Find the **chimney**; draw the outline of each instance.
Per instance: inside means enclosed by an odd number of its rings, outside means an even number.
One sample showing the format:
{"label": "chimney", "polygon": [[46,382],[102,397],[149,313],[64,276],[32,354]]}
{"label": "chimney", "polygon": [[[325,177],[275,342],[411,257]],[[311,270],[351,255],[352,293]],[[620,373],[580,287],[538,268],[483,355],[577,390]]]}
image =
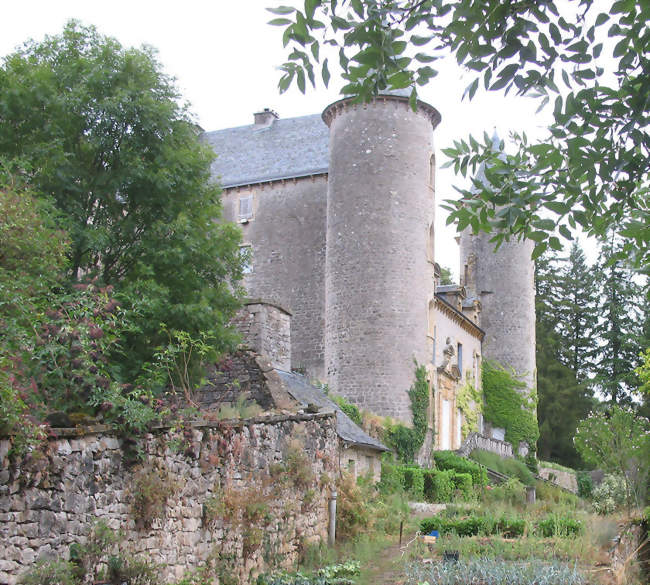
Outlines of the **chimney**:
{"label": "chimney", "polygon": [[244,306],[238,313],[233,322],[243,338],[244,344],[254,351],[268,358],[273,367],[285,371],[291,371],[291,344],[290,333],[291,313],[276,303],[259,299],[245,301]]}
{"label": "chimney", "polygon": [[264,110],[260,112],[254,113],[254,122],[255,126],[259,128],[263,128],[268,127],[272,125],[273,121],[279,118],[278,113],[268,108],[264,108]]}

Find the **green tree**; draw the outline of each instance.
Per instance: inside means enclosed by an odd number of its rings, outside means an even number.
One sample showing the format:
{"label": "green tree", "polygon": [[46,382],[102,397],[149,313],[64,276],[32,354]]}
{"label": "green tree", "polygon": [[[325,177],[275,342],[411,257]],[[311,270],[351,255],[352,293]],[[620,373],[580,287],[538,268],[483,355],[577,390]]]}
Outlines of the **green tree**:
{"label": "green tree", "polygon": [[451,269],[447,267],[441,266],[440,271],[440,285],[450,285],[454,284],[453,277]]}
{"label": "green tree", "polygon": [[474,181],[471,189],[461,190],[461,199],[450,203],[450,222],[457,221],[460,231],[470,225],[473,231],[494,231],[497,243],[513,235],[535,240],[534,258],[550,247],[556,250],[563,248],[555,229],[566,238],[578,227],[603,240],[612,229],[624,237],[625,247],[616,253],[644,271],[650,271],[650,203],[648,175],[650,142],[645,131],[650,111],[650,85],[648,49],[650,42],[650,3],[627,0],[612,2],[603,13],[593,0],[514,2],[486,0],[305,0],[304,10],[283,6],[269,10],[277,16],[270,23],[284,28],[283,42],[290,52],[278,86],[285,91],[294,81],[304,93],[307,82],[314,84],[319,71],[326,86],[331,78],[329,53],[319,50],[324,44],[338,49],[338,66],[346,83],[341,93],[366,102],[382,90],[411,88],[411,105],[415,107],[418,88],[436,76],[435,60],[452,53],[459,65],[475,75],[463,94],[471,100],[479,88],[539,98],[541,108],[552,102],[554,120],[543,143],[529,143],[525,135],[513,135],[514,153],[494,148],[487,134],[482,144],[473,137],[455,142],[454,147],[445,150],[458,174],[474,176],[477,167],[485,162],[486,181]]}
{"label": "green tree", "polygon": [[650,464],[650,422],[647,418],[637,415],[631,408],[614,405],[593,413],[579,423],[575,438],[575,444],[585,462],[609,472],[622,476],[625,480],[628,507],[643,505]]}
{"label": "green tree", "polygon": [[555,260],[548,252],[536,260],[535,282],[536,286],[536,349],[538,401],[537,412],[540,434],[538,445],[538,451],[541,458],[558,462],[573,467],[580,466],[580,458],[573,444],[573,437],[578,421],[586,416],[592,405],[592,394],[587,385],[578,382],[575,371],[563,363],[560,358],[563,353],[567,341],[558,330],[562,320],[559,308],[563,303],[562,295],[566,289],[563,282],[566,271],[567,259]]}
{"label": "green tree", "polygon": [[219,190],[210,180],[211,149],[200,141],[198,131],[170,78],[163,74],[151,48],[124,48],[114,39],[100,35],[97,30],[71,21],[60,35],[26,43],[20,50],[6,57],[0,71],[0,159],[19,173],[35,192],[51,199],[61,214],[70,239],[68,272],[72,280],[96,280],[103,285],[112,285],[133,326],[123,339],[122,375],[133,377],[153,354],[155,347],[166,340],[160,324],[171,331],[185,331],[194,337],[208,333],[214,350],[226,349],[234,338],[226,325],[237,306],[241,270],[238,246],[241,234],[235,226],[214,221],[220,217]]}
{"label": "green tree", "polygon": [[595,344],[594,333],[598,321],[597,310],[598,295],[597,282],[593,275],[593,269],[587,264],[585,256],[578,243],[574,241],[571,246],[569,255],[563,265],[559,276],[557,294],[558,322],[556,328],[562,340],[561,350],[558,356],[562,363],[572,370],[577,380],[586,382],[592,370],[593,349]]}
{"label": "green tree", "polygon": [[642,331],[643,317],[641,313],[642,301],[642,289],[635,280],[634,274],[622,261],[617,259],[622,244],[616,237],[601,248],[601,261],[597,269],[596,274],[600,289],[599,309],[600,319],[594,333],[597,340],[595,363],[595,383],[604,395],[613,403],[629,401],[639,382],[634,370],[640,364],[639,355],[642,349]]}

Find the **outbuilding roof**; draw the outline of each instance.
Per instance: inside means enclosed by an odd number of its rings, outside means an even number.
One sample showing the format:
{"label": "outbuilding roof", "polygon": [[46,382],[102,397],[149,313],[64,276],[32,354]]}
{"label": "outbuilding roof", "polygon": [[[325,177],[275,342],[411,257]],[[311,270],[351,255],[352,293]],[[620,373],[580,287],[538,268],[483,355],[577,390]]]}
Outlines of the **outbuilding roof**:
{"label": "outbuilding roof", "polygon": [[273,120],[267,127],[254,124],[204,133],[203,138],[213,149],[217,156],[211,167],[212,174],[222,187],[234,187],[276,180],[295,178],[327,173],[329,161],[329,131],[319,114],[299,117]]}
{"label": "outbuilding roof", "polygon": [[366,447],[378,451],[389,451],[389,449],[379,441],[366,433],[344,413],[338,405],[333,401],[319,388],[311,384],[304,376],[291,372],[276,370],[290,395],[304,406],[315,405],[324,411],[335,411],[337,416],[337,433],[342,440],[350,445]]}

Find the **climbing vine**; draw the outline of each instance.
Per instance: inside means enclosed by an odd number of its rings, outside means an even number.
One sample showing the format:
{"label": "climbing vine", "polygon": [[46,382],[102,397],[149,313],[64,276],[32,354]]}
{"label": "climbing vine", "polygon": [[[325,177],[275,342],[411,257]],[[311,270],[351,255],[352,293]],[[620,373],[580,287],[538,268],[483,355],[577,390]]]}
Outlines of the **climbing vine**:
{"label": "climbing vine", "polygon": [[492,362],[485,360],[482,366],[482,382],[485,401],[484,418],[495,426],[505,428],[505,439],[512,444],[515,451],[521,441],[526,441],[531,449],[535,451],[535,445],[539,435],[537,419],[535,414],[536,398],[534,394],[525,395],[526,384],[515,377],[513,373],[507,370],[497,362]]}
{"label": "climbing vine", "polygon": [[467,381],[465,385],[459,389],[457,396],[457,405],[463,415],[462,434],[463,441],[472,432],[478,432],[479,428],[479,415],[482,411],[482,404],[483,400],[481,391],[474,386],[471,382]]}
{"label": "climbing vine", "polygon": [[415,375],[415,381],[408,392],[411,404],[413,427],[408,427],[400,423],[394,423],[387,421],[383,440],[393,449],[399,460],[408,463],[413,461],[417,453],[424,443],[428,427],[427,417],[429,406],[429,384],[425,366],[416,364]]}

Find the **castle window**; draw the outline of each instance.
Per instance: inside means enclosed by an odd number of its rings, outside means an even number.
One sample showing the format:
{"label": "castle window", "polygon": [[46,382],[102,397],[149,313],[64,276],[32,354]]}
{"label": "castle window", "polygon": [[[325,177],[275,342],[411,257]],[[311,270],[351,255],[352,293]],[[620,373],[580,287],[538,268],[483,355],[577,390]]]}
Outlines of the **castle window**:
{"label": "castle window", "polygon": [[461,378],[462,380],[463,376],[463,366],[462,362],[463,358],[462,351],[462,344],[458,342],[457,347],[457,363]]}
{"label": "castle window", "polygon": [[253,214],[252,203],[252,195],[248,195],[240,197],[239,202],[239,221],[244,222],[252,218]]}
{"label": "castle window", "polygon": [[430,158],[429,179],[429,186],[432,191],[435,191],[435,154],[432,154]]}
{"label": "castle window", "polygon": [[240,258],[242,263],[242,274],[249,274],[253,272],[253,252],[251,244],[245,244],[240,246],[239,251]]}

